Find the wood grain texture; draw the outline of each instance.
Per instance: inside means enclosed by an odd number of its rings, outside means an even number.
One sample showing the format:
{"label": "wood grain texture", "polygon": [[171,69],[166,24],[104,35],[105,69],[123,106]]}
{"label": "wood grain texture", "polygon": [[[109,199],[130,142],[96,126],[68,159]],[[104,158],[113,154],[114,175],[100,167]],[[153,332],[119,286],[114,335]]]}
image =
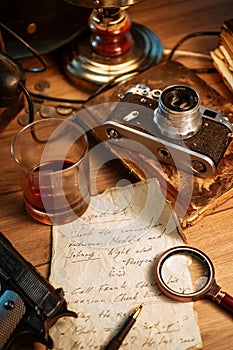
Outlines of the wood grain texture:
{"label": "wood grain texture", "polygon": [[[50,259],[51,242],[50,227],[37,223],[30,218],[25,211],[21,192],[16,175],[13,161],[10,154],[10,144],[13,137],[21,127],[17,122],[17,116],[8,123],[0,135],[1,162],[0,173],[0,216],[1,230],[20,252],[27,259],[40,270],[43,276],[48,276]],[[150,0],[145,0],[129,9],[133,21],[146,25],[157,34],[165,49],[171,49],[176,41],[188,33],[203,30],[219,30],[223,22],[233,14],[233,0],[172,0],[162,0],[158,1]],[[226,292],[233,294],[232,269],[233,264],[232,243],[233,211],[233,199],[229,199],[220,205],[211,213],[203,217],[191,227],[187,227],[184,231],[187,239],[187,243],[201,249],[212,258],[216,271],[216,279]],[[204,300],[194,303],[197,313],[204,346],[204,350],[229,350],[233,344],[232,317],[208,301]],[[46,72],[38,74],[27,73],[27,88],[35,92],[35,82],[45,79],[50,82],[50,88],[45,92],[52,96],[80,99],[88,97],[91,92],[78,86],[73,86],[62,73],[60,61],[60,57],[55,52],[45,56],[49,67]],[[99,171],[96,180],[95,191],[100,192],[116,184],[122,177],[111,164],[105,164]],[[218,39],[206,37],[191,40],[183,45],[181,49],[207,53],[217,45]],[[229,103],[233,104],[233,96],[223,83],[218,73],[201,75],[202,79],[212,88],[218,91]],[[178,53],[174,58],[188,67],[212,66],[212,63],[207,60]],[[29,65],[34,66],[38,64],[34,59],[26,59],[21,61],[25,67]],[[98,160],[92,158],[91,165],[91,171],[94,175],[98,166]],[[57,103],[44,100],[44,104],[57,106]],[[225,179],[230,178],[232,171],[227,174]],[[227,180],[225,185],[231,187],[231,179],[229,184]],[[74,104],[74,108],[79,108],[80,104]],[[230,193],[227,187],[227,198]],[[172,188],[168,188],[172,196]],[[201,92],[201,99],[205,95]],[[150,79],[157,80],[156,76]],[[35,117],[39,119],[38,112]]]}

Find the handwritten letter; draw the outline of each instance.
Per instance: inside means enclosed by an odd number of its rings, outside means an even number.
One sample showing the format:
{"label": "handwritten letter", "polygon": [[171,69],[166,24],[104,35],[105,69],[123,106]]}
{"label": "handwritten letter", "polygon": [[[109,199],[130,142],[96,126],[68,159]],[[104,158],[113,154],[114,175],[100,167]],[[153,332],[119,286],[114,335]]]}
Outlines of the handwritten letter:
{"label": "handwritten letter", "polygon": [[201,349],[201,338],[192,303],[178,303],[170,300],[162,294],[155,284],[154,271],[155,261],[159,254],[170,247],[183,244],[175,218],[168,203],[164,199],[160,191],[159,183],[155,180],[148,180],[137,184],[108,191],[92,198],[89,208],[83,217],[69,224],[53,228],[53,253],[50,280],[55,287],[63,287],[69,308],[77,313],[77,319],[65,318],[59,320],[51,330],[51,335],[55,342],[55,350],[102,350],[132,310],[142,302],[143,308],[139,318],[123,343],[122,350],[170,350]]}

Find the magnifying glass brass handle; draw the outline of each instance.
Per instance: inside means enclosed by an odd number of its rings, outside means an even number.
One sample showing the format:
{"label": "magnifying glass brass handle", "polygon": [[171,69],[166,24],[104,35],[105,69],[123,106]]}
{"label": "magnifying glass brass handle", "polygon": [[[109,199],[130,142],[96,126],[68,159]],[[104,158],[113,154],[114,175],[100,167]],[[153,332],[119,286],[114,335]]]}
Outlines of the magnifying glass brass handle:
{"label": "magnifying glass brass handle", "polygon": [[228,294],[224,292],[220,291],[216,297],[215,301],[222,307],[226,310],[232,313],[233,313],[233,297]]}

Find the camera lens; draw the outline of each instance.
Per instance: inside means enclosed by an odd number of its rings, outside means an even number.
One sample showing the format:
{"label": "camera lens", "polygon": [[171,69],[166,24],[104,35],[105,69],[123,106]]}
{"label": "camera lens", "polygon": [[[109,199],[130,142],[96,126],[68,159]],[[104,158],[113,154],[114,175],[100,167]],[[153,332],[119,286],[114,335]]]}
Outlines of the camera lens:
{"label": "camera lens", "polygon": [[175,86],[167,88],[162,94],[161,97],[163,103],[165,107],[173,111],[183,112],[186,111],[191,110],[197,105],[198,101],[198,97],[196,92],[192,89],[188,87],[180,86]]}
{"label": "camera lens", "polygon": [[199,97],[196,91],[189,86],[181,85],[173,85],[163,90],[160,97],[159,102],[158,108],[155,114],[154,120],[157,124],[163,134],[168,137],[173,138],[180,138],[185,139],[190,137],[194,135],[199,129],[201,125],[201,115],[199,111],[200,104],[199,101]]}

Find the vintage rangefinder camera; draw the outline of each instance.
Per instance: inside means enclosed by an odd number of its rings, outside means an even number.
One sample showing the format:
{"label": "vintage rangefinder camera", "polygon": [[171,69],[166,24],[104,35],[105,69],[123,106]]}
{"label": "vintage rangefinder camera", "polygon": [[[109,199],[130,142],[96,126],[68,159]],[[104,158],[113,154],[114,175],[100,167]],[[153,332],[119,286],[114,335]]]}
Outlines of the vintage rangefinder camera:
{"label": "vintage rangefinder camera", "polygon": [[[131,88],[124,93],[119,95],[120,101],[116,106],[108,118],[100,128],[97,133],[100,140],[111,140],[116,145],[144,153],[143,150],[149,150],[158,161],[172,165],[184,171],[189,172],[201,177],[211,177],[214,173],[228,146],[232,139],[233,126],[227,119],[222,117],[221,113],[215,110],[202,106],[197,92],[191,87],[184,85],[175,85],[169,86],[162,91],[157,89],[151,90],[148,86],[138,85],[135,87]],[[136,149],[135,144],[140,144],[146,146]],[[128,142],[132,140],[137,142]]]}

